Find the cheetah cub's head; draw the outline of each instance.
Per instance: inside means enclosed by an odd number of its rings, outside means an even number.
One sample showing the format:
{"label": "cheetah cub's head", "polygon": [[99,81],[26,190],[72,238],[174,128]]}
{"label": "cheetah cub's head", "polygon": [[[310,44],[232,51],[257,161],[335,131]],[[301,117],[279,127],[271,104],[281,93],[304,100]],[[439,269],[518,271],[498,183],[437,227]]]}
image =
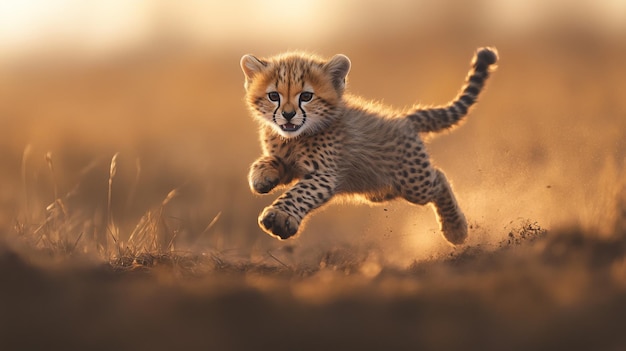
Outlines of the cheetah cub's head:
{"label": "cheetah cub's head", "polygon": [[342,109],[342,96],[345,89],[347,75],[351,65],[349,59],[343,55],[337,55],[326,61],[311,55],[300,53],[289,53],[266,59],[260,59],[250,55],[243,56],[240,63],[245,77],[246,98],[247,104],[253,114],[262,124],[270,127],[278,134],[286,138],[292,138],[302,135],[314,134],[330,125]]}

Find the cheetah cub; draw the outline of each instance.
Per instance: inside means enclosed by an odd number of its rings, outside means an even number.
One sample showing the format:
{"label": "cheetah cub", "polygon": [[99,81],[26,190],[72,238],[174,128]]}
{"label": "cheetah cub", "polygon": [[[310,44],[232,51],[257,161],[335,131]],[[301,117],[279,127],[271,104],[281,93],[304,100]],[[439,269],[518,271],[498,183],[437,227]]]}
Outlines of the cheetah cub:
{"label": "cheetah cub", "polygon": [[456,98],[444,107],[415,107],[405,112],[390,110],[378,104],[365,101],[345,93],[347,75],[352,64],[345,55],[337,55],[328,60],[301,53],[287,53],[263,60],[251,55],[243,56],[240,63],[245,76],[246,102],[252,114],[260,124],[260,133],[263,155],[251,165],[248,179],[252,191],[259,194],[269,193],[279,185],[294,183],[290,188],[260,214],[258,221],[261,228],[271,235],[284,239],[295,236],[307,214],[326,203],[335,195],[355,195],[373,202],[381,202],[400,197],[412,203],[422,205],[432,203],[436,210],[443,235],[452,244],[462,244],[467,236],[467,223],[443,172],[431,164],[420,134],[445,130],[460,122],[477,99],[490,73],[490,67],[497,62],[497,51],[491,48],[480,48],[475,55],[464,86]]}

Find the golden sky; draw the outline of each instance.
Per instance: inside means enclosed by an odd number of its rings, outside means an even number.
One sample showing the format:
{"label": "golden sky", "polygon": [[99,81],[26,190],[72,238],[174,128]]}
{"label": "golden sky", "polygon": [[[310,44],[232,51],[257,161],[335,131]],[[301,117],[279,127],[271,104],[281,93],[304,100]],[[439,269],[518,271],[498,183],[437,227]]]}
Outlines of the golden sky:
{"label": "golden sky", "polygon": [[433,1],[423,0],[384,0],[380,1],[358,0],[331,1],[265,0],[204,1],[192,0],[175,2],[163,0],[0,0],[0,58],[17,57],[53,49],[95,54],[120,50],[165,40],[180,41],[197,45],[230,45],[243,42],[261,45],[267,43],[286,45],[294,47],[314,45],[321,41],[327,41],[347,30],[366,32],[373,29],[392,32],[405,26],[451,20],[450,13],[468,17],[468,22],[479,23],[503,32],[517,32],[566,18],[606,32],[626,33],[626,0],[480,0],[469,2],[458,0]]}

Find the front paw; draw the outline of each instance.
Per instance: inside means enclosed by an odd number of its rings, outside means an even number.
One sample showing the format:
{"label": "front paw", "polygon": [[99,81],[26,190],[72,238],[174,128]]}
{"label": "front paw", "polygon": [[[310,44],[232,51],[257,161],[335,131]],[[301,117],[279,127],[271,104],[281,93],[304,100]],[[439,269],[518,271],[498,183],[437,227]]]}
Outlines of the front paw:
{"label": "front paw", "polygon": [[278,171],[274,169],[268,168],[257,167],[253,167],[250,172],[249,177],[249,184],[252,191],[258,194],[264,194],[268,193],[272,190],[278,185],[280,180]]}
{"label": "front paw", "polygon": [[259,217],[259,226],[269,234],[277,237],[282,240],[289,238],[296,234],[298,230],[300,222],[299,220],[285,212],[272,207],[267,207]]}
{"label": "front paw", "polygon": [[250,184],[251,188],[255,193],[260,194],[266,194],[273,190],[279,183],[279,179],[277,178],[264,177],[263,179],[258,179],[250,180]]}

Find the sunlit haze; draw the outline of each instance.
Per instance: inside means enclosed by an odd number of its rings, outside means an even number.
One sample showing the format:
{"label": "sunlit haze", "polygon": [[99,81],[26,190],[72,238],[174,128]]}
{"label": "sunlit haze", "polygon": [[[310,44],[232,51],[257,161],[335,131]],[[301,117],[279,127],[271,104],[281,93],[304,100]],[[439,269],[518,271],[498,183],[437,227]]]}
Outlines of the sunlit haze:
{"label": "sunlit haze", "polygon": [[[100,0],[87,2],[79,0],[6,0],[0,2],[0,58],[17,58],[32,54],[65,51],[90,55],[111,53],[157,43],[174,42],[207,47],[231,47],[236,43],[287,45],[294,47],[310,46],[321,41],[332,40],[332,36],[352,36],[359,32],[364,33],[416,25],[419,21],[428,24],[448,17],[440,11],[444,6],[434,5],[429,1],[396,0],[392,1],[300,1],[278,0],[260,2],[251,0],[223,1],[196,1],[174,2],[154,0],[125,1],[121,0]],[[576,22],[582,26],[590,26],[608,33],[618,33],[626,28],[626,2],[618,0],[584,1],[498,0],[484,0],[470,3],[448,4],[447,8],[457,8],[457,12],[464,21],[476,23],[492,32],[522,32],[562,21]]]}
{"label": "sunlit haze", "polygon": [[[340,349],[371,350],[626,350],[626,125],[626,0],[0,0],[0,350],[307,350]],[[468,222],[468,239],[461,245],[450,245],[430,204],[417,206],[400,199],[374,204],[337,199],[312,212],[294,237],[280,241],[261,230],[270,223],[288,226],[310,201],[304,197],[332,193],[339,165],[361,170],[346,177],[359,184],[396,184],[420,182],[428,164],[443,171]],[[280,116],[264,98],[282,86],[295,87],[295,79],[312,89],[318,104],[306,106],[301,92],[298,107],[310,116],[299,121],[319,133],[282,141],[264,132]],[[337,79],[347,66],[343,58],[318,70],[313,63],[299,78],[291,63],[278,66],[253,64],[259,72],[246,79],[239,62],[247,53],[263,59],[291,50],[309,51],[324,59],[342,53],[351,59],[346,81]],[[458,126],[424,136],[425,148],[410,139],[421,116],[432,121],[444,115],[429,108],[413,113],[416,107],[450,106],[459,113],[469,101],[476,103]],[[279,186],[269,194],[257,194],[300,173],[287,170],[298,165],[313,165],[290,200]],[[470,95],[484,79],[484,66],[491,54],[471,63],[481,46],[498,50],[498,61],[477,101]],[[396,118],[419,117],[412,121],[374,121],[354,106],[388,106]],[[249,112],[269,110],[263,128]],[[346,101],[332,89],[346,82]],[[444,200],[444,217],[453,212],[449,200]],[[385,137],[368,138],[375,126]],[[267,207],[286,209],[265,217]],[[285,152],[284,157],[268,157],[270,152]],[[412,190],[427,188],[426,179]]]}

